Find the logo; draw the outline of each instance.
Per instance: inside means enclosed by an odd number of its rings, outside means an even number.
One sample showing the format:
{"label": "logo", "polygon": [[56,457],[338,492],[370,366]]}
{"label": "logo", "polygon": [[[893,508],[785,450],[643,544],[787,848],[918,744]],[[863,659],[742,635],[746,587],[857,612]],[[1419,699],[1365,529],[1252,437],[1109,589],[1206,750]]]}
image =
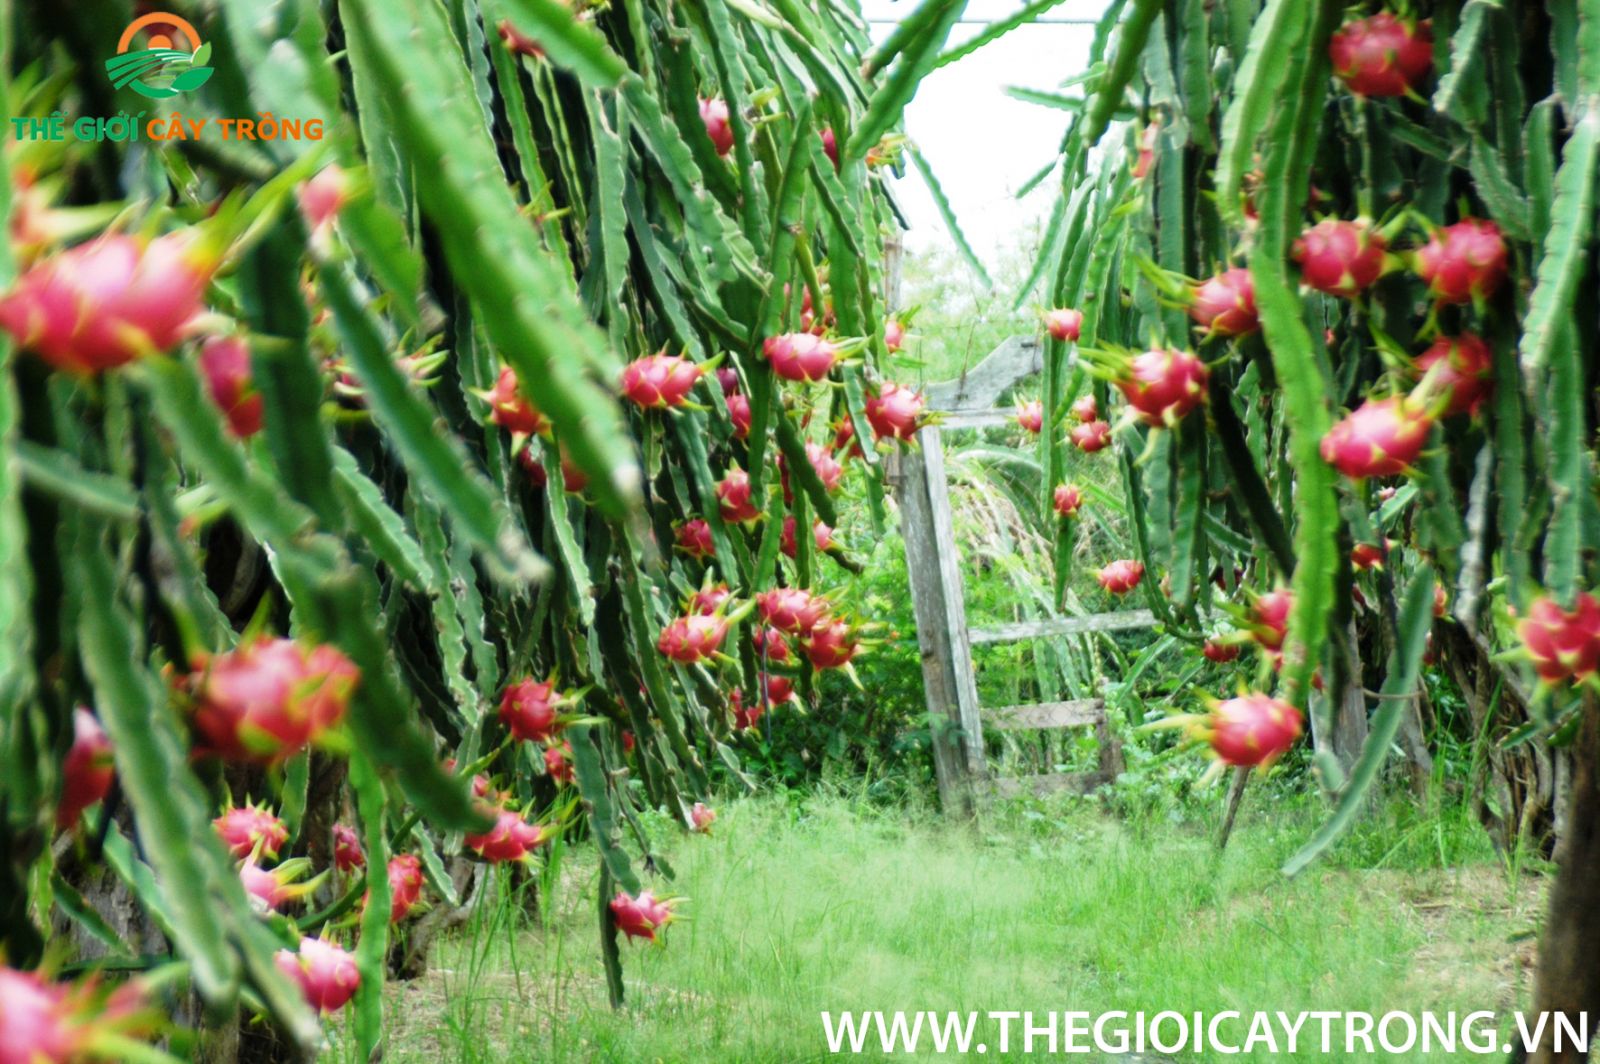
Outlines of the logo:
{"label": "logo", "polygon": [[[121,34],[116,55],[106,61],[107,74],[115,88],[128,88],[151,99],[167,98],[198,88],[209,80],[214,71],[207,63],[211,50],[191,24],[179,16],[166,12],[152,12],[134,19]],[[134,41],[143,32],[145,47],[133,50]]]}

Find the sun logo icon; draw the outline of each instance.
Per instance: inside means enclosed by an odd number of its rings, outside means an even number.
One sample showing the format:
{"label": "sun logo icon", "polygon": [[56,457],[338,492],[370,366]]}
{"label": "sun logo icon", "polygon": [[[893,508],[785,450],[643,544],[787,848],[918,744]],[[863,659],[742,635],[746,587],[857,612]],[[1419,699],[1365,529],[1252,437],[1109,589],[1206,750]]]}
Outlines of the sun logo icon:
{"label": "sun logo icon", "polygon": [[[170,97],[198,88],[209,80],[214,71],[207,63],[211,48],[188,21],[172,13],[156,11],[136,18],[122,33],[116,55],[106,61],[107,72],[115,88],[127,87],[148,98],[157,99]],[[143,33],[144,48],[134,48],[134,42]]]}

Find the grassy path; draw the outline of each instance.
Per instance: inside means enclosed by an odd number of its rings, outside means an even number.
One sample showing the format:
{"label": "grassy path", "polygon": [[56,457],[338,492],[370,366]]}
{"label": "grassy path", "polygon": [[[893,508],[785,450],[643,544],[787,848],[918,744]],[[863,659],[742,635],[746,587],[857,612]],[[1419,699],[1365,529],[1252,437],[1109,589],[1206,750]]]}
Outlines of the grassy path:
{"label": "grassy path", "polygon": [[[1514,1009],[1526,996],[1531,946],[1513,941],[1536,927],[1538,880],[1510,878],[1460,822],[1405,822],[1379,815],[1328,864],[1285,882],[1276,866],[1305,836],[1311,814],[1247,818],[1225,858],[1211,853],[1204,824],[1121,823],[1092,812],[1013,810],[974,832],[891,814],[860,813],[840,800],[815,799],[793,806],[771,799],[727,805],[711,837],[675,840],[670,847],[688,919],[668,929],[664,946],[625,948],[630,1008],[618,1014],[606,1008],[595,943],[592,861],[587,853],[571,854],[546,927],[515,929],[510,905],[491,906],[463,935],[439,948],[429,977],[393,989],[390,1062],[718,1062],[760,1064],[829,1059],[819,1012],[850,1010],[1184,1011],[1257,1010],[1469,1011]],[[1230,1060],[1327,1060],[1324,1056],[1260,1053]],[[1376,1059],[1447,1060],[1451,1054],[1417,1055]],[[852,1059],[884,1060],[873,1035],[873,1050]],[[972,1059],[927,1053],[914,1059]]]}

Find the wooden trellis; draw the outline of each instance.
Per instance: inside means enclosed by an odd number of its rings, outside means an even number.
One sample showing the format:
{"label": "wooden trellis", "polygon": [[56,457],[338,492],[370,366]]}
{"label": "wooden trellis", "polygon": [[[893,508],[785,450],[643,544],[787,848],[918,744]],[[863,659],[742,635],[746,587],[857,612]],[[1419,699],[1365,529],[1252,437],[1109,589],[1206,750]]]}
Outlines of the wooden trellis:
{"label": "wooden trellis", "polygon": [[[1042,371],[1042,349],[1037,339],[1013,337],[960,379],[931,386],[926,390],[930,408],[942,411],[942,423],[918,431],[918,448],[904,451],[891,475],[903,530],[928,710],[936,723],[934,739],[935,764],[942,804],[950,812],[971,813],[986,793],[1046,792],[1067,789],[1086,790],[1112,779],[1122,768],[1121,748],[1107,725],[1104,698],[987,708],[980,706],[971,648],[976,645],[1149,627],[1156,622],[1150,611],[1141,609],[1088,616],[1063,617],[974,629],[967,624],[960,558],[955,542],[942,440],[943,430],[1001,424],[1013,418],[1014,411],[994,407],[999,397],[1021,381]],[[1093,726],[1099,740],[1099,763],[1095,772],[994,779],[988,769],[983,737],[983,726],[1015,730]]]}

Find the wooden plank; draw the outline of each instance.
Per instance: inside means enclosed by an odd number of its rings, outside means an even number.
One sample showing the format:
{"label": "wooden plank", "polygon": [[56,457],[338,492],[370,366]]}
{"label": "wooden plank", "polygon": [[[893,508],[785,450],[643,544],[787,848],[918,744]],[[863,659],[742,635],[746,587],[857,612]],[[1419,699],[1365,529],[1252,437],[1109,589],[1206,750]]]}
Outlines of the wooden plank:
{"label": "wooden plank", "polygon": [[1105,707],[1102,699],[1089,699],[1017,705],[984,711],[985,724],[1002,730],[1031,730],[1101,724],[1105,719]]}
{"label": "wooden plank", "polygon": [[942,592],[956,702],[964,737],[969,770],[974,779],[986,776],[986,759],[983,746],[978,696],[965,615],[964,585],[960,565],[960,556],[955,543],[941,433],[937,426],[927,426],[920,430],[917,437],[926,471],[926,480],[937,568]]}
{"label": "wooden plank", "polygon": [[949,627],[929,505],[927,473],[921,450],[903,449],[891,455],[886,467],[900,515],[923,677],[925,702],[934,725],[932,747],[941,806],[947,815],[963,817],[975,814],[976,805],[966,753],[958,737],[961,717],[949,641]]}
{"label": "wooden plank", "polygon": [[971,645],[1019,641],[1034,638],[1153,627],[1157,620],[1151,610],[1139,609],[1102,614],[1053,618],[971,629],[969,636]]}
{"label": "wooden plank", "polygon": [[952,429],[991,427],[1015,423],[1016,410],[1000,410],[986,409],[984,410],[940,410],[940,427],[947,430]]}
{"label": "wooden plank", "polygon": [[1023,777],[994,779],[993,784],[994,793],[1002,797],[1013,797],[1026,792],[1039,797],[1068,791],[1084,794],[1110,782],[1113,777],[1098,771],[1083,773],[1044,774]]}
{"label": "wooden plank", "polygon": [[1004,341],[977,365],[958,378],[929,385],[925,390],[929,408],[942,411],[969,410],[992,410],[1000,396],[1025,379],[1043,371],[1043,350],[1039,336],[1013,336]]}

